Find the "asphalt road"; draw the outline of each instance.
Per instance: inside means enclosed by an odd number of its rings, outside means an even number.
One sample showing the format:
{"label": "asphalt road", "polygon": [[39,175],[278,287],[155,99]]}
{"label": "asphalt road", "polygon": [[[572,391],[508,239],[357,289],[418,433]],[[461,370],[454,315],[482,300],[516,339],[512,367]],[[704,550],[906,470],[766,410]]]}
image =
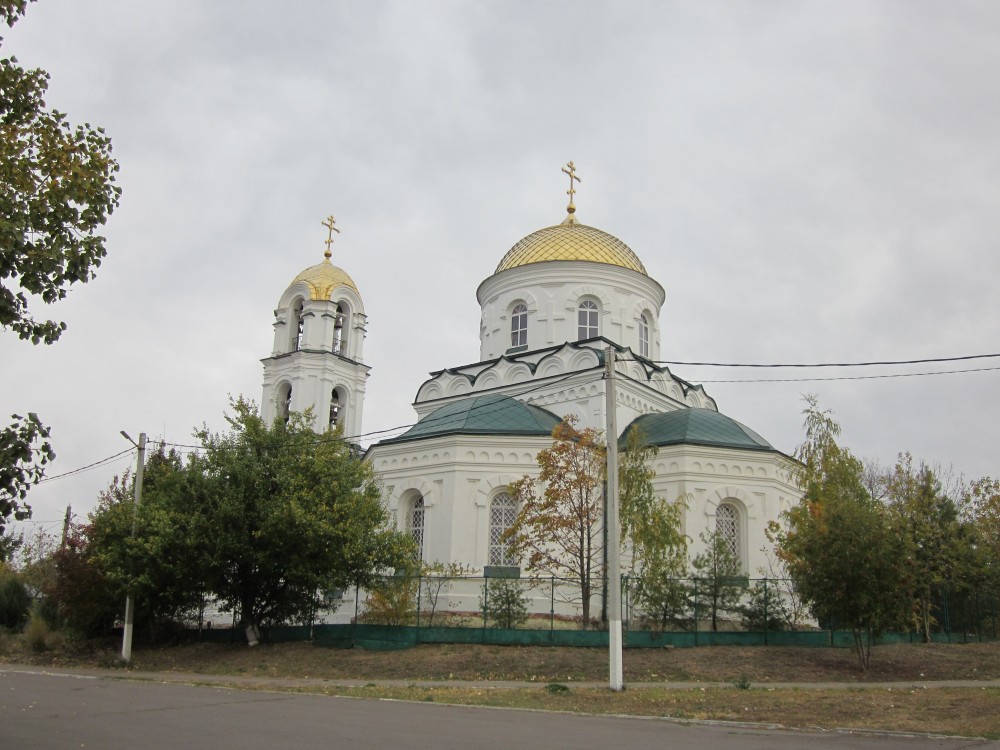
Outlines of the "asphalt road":
{"label": "asphalt road", "polygon": [[264,692],[7,669],[0,671],[0,749],[21,750],[76,748],[139,748],[153,750],[184,748],[238,748],[242,750],[296,748],[370,748],[454,750],[502,750],[620,748],[632,750],[673,748],[723,750],[806,748],[837,749],[858,748],[899,749],[1000,747],[1000,743],[975,740],[774,731],[729,724],[682,724],[664,720],[585,716]]}

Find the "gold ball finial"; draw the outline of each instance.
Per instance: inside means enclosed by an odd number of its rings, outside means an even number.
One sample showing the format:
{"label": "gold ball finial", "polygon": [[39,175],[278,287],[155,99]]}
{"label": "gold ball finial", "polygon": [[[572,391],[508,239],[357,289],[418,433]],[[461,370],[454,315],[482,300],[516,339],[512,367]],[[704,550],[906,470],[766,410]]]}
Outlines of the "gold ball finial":
{"label": "gold ball finial", "polygon": [[333,232],[340,233],[340,230],[335,227],[335,218],[331,215],[321,224],[328,229],[328,237],[325,242],[326,248],[324,255],[325,259],[330,259],[332,255],[331,247],[334,241]]}
{"label": "gold ball finial", "polygon": [[575,213],[576,208],[573,199],[575,193],[574,182],[582,182],[582,179],[576,175],[576,169],[573,161],[569,161],[566,166],[562,168],[562,171],[569,176],[570,186],[567,195],[569,195],[569,200],[567,208],[567,212],[571,215]]}

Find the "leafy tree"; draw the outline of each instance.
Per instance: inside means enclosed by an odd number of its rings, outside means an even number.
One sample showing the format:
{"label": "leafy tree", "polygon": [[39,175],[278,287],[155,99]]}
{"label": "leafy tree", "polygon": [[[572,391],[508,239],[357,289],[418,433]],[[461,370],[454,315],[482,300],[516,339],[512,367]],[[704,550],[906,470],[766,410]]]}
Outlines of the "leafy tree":
{"label": "leafy tree", "polygon": [[792,616],[787,603],[775,580],[764,578],[755,581],[748,591],[746,601],[738,608],[743,628],[748,631],[760,631],[764,630],[775,631],[785,630],[791,624]]}
{"label": "leafy tree", "polygon": [[1000,591],[1000,481],[987,476],[974,481],[964,492],[961,501],[963,514],[967,520],[966,526],[974,540],[975,555],[977,559],[973,566],[981,579],[996,591]]}
{"label": "leafy tree", "polygon": [[186,470],[180,455],[173,451],[166,453],[162,447],[146,458],[141,506],[134,507],[134,478],[130,471],[114,479],[107,489],[101,493],[97,507],[90,516],[88,540],[96,562],[109,583],[120,595],[122,606],[127,591],[135,598],[136,626],[148,626],[151,641],[155,641],[160,627],[170,622],[179,621],[199,610],[207,595],[206,575],[208,550],[207,528],[197,488],[202,487]]}
{"label": "leafy tree", "polygon": [[784,561],[803,599],[808,602],[821,623],[838,624],[851,630],[860,667],[866,671],[870,664],[872,642],[888,627],[899,624],[909,610],[909,576],[905,561],[905,544],[891,525],[885,507],[871,497],[864,484],[862,463],[835,441],[841,429],[829,412],[820,410],[814,396],[807,396],[805,414],[806,437],[796,453],[799,463],[799,481],[804,493],[802,501],[784,515],[788,530],[775,531],[778,556]]}
{"label": "leafy tree", "polygon": [[168,619],[196,609],[208,596],[215,597],[223,611],[233,611],[245,627],[308,620],[327,605],[322,592],[372,584],[384,570],[401,565],[411,553],[411,541],[391,528],[372,468],[357,457],[350,446],[334,430],[318,436],[311,428],[312,416],[307,412],[266,425],[253,403],[240,399],[231,403],[227,433],[196,432],[203,449],[183,464],[177,454],[158,451],[147,460],[142,505],[132,506],[132,477],[117,479],[103,496],[92,520],[90,549],[101,571],[116,588],[136,592],[137,613],[144,604],[155,618]]}
{"label": "leafy tree", "polygon": [[710,533],[702,532],[699,536],[706,549],[692,560],[697,597],[701,600],[706,597],[709,607],[712,630],[717,632],[719,616],[736,611],[743,591],[736,581],[741,580],[740,564],[733,553],[725,537],[716,531]]}
{"label": "leafy tree", "polygon": [[627,573],[632,583],[632,599],[654,624],[663,629],[670,622],[676,622],[688,611],[688,591],[682,580],[687,573],[687,537],[681,532],[682,514],[686,506],[682,500],[672,503],[655,496],[652,483],[655,473],[649,466],[659,450],[655,447],[648,445],[640,430],[632,428],[627,435],[624,449],[619,455],[619,485],[622,540],[631,550],[632,554]]}
{"label": "leafy tree", "polygon": [[962,554],[961,548],[964,538],[961,533],[957,507],[942,491],[940,483],[931,469],[924,464],[914,467],[910,453],[900,454],[888,484],[888,506],[892,523],[906,544],[906,565],[912,580],[914,618],[925,643],[931,641],[932,613],[932,597],[946,583],[955,581],[957,570]]}
{"label": "leafy tree", "polygon": [[13,424],[0,429],[0,536],[4,533],[6,522],[11,516],[16,520],[28,519],[31,514],[30,506],[23,502],[30,487],[42,478],[46,466],[55,456],[49,441],[49,429],[42,425],[36,414],[30,413],[25,417],[12,414]]}
{"label": "leafy tree", "polygon": [[[49,77],[45,70],[23,70],[14,58],[0,58],[0,120],[4,129],[0,144],[0,162],[4,176],[0,190],[0,325],[35,343],[54,343],[67,325],[54,321],[36,321],[29,310],[29,295],[48,305],[66,297],[71,284],[90,281],[106,255],[105,238],[96,233],[119,203],[120,189],[114,183],[118,165],[111,155],[111,141],[103,129],[89,124],[70,126],[64,113],[46,108],[45,98]],[[27,8],[25,0],[1,0],[0,17],[11,27]],[[20,291],[13,291],[14,279]]]}
{"label": "leafy tree", "polygon": [[511,494],[521,509],[514,522],[505,534],[516,554],[527,559],[527,569],[560,578],[570,578],[576,582],[580,595],[584,628],[589,627],[594,575],[601,572],[603,500],[603,481],[605,470],[605,448],[600,432],[591,428],[577,430],[575,417],[569,415],[553,429],[553,446],[539,452],[537,458],[541,471],[537,481],[545,486],[540,496],[536,491],[536,480],[528,475],[510,485]]}
{"label": "leafy tree", "polygon": [[0,563],[8,562],[12,560],[18,552],[23,543],[23,535],[15,534],[12,532],[0,532]]}
{"label": "leafy tree", "polygon": [[426,616],[426,624],[432,627],[442,595],[448,593],[452,590],[455,580],[467,577],[473,572],[472,566],[458,562],[445,563],[438,561],[422,564],[420,572],[420,581],[421,617]]}
{"label": "leafy tree", "polygon": [[31,533],[22,532],[17,538],[17,549],[12,562],[12,567],[16,570],[34,598],[39,598],[45,590],[51,588],[55,577],[55,554],[59,545],[59,539],[38,525]]}
{"label": "leafy tree", "polygon": [[485,622],[499,628],[514,629],[528,620],[528,600],[525,594],[525,586],[520,580],[511,578],[488,578],[483,588],[483,592],[480,598],[480,606]]}
{"label": "leafy tree", "polygon": [[320,437],[311,429],[312,417],[308,412],[268,424],[258,415],[255,405],[240,398],[232,404],[228,433],[216,434],[203,427],[198,433],[203,452],[189,460],[187,497],[197,497],[201,522],[196,537],[204,552],[206,588],[217,597],[224,610],[236,611],[246,626],[305,619],[322,606],[321,591],[373,584],[384,570],[400,566],[412,555],[412,541],[394,529],[380,499],[380,491],[372,467],[355,456],[349,443],[331,429]]}
{"label": "leafy tree", "polygon": [[[809,617],[808,608],[801,595],[796,588],[784,560],[774,554],[774,547],[770,548],[765,547],[761,549],[767,565],[758,569],[759,574],[768,579],[769,596],[773,595],[782,601],[782,612],[787,616],[786,625],[793,629],[803,624]],[[782,527],[778,522],[771,520],[765,528],[765,535],[772,545],[777,545]]]}
{"label": "leafy tree", "polygon": [[[120,190],[114,183],[118,165],[111,155],[111,142],[103,130],[87,124],[71,127],[63,113],[47,108],[44,99],[49,77],[45,70],[24,70],[13,57],[0,58],[0,172],[4,176],[0,183],[0,327],[36,344],[55,342],[67,326],[63,322],[35,320],[28,302],[50,304],[64,298],[73,283],[90,281],[105,254],[105,238],[96,232],[119,203]],[[19,520],[30,517],[30,507],[23,502],[28,488],[42,477],[46,464],[54,458],[48,431],[34,413],[24,418],[14,414],[12,424],[0,431],[0,535],[10,515]],[[0,0],[0,19],[11,26],[24,14],[29,0]]]}
{"label": "leafy tree", "polygon": [[58,615],[59,624],[83,636],[94,636],[106,634],[112,630],[124,603],[125,591],[110,584],[94,557],[94,547],[90,542],[88,526],[74,523],[69,528],[65,544],[53,554],[55,574],[43,592],[46,601],[53,605]]}
{"label": "leafy tree", "polygon": [[863,469],[863,482],[866,489],[872,498],[877,501],[885,501],[888,497],[893,476],[893,471],[885,468],[875,459],[867,458],[862,461]]}
{"label": "leafy tree", "polygon": [[417,600],[420,585],[418,568],[411,560],[396,570],[395,575],[379,577],[367,585],[368,595],[364,610],[359,618],[363,623],[396,626],[412,625],[416,622]]}

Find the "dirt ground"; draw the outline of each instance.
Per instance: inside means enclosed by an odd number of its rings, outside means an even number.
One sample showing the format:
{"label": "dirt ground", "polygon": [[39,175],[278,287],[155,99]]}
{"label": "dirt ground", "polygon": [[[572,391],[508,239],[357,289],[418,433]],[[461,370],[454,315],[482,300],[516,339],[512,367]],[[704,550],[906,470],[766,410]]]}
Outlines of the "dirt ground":
{"label": "dirt ground", "polygon": [[[263,644],[257,647],[205,643],[153,648],[137,648],[133,653],[133,670],[339,679],[454,680],[520,680],[565,682],[606,679],[608,657],[606,649],[585,648],[457,645],[427,645],[391,652],[328,648],[307,643]],[[869,672],[860,672],[855,652],[847,648],[722,646],[666,649],[628,649],[623,657],[626,681],[750,682],[756,685],[778,682],[880,682],[1000,679],[1000,643],[974,644],[906,644],[875,647]],[[88,650],[73,646],[36,654],[8,642],[0,659],[40,665],[112,666],[116,660],[116,643],[92,644]]]}

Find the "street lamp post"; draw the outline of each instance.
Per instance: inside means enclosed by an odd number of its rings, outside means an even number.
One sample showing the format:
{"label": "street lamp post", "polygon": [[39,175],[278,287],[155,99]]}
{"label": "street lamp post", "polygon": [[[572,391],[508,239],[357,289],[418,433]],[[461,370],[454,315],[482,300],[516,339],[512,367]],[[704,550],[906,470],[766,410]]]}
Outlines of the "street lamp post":
{"label": "street lamp post", "polygon": [[[122,429],[121,435],[138,448],[136,470],[134,486],[133,511],[133,522],[132,531],[135,532],[135,515],[141,502],[144,468],[144,456],[147,437],[145,432],[140,433],[138,444]],[[127,595],[121,657],[126,663],[130,661],[132,646],[134,618],[134,599],[130,588]]]}

